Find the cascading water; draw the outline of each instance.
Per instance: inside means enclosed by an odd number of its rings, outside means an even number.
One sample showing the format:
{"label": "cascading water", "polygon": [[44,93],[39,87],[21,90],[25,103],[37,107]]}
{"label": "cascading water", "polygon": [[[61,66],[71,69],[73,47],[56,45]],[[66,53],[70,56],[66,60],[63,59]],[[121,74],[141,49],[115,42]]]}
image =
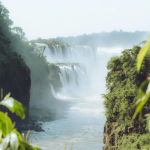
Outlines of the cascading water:
{"label": "cascading water", "polygon": [[[45,46],[45,48],[44,55],[45,55],[48,62],[53,63],[59,67],[60,71],[59,75],[63,86],[61,92],[60,90],[58,94],[60,99],[60,95],[64,96],[65,95],[71,97],[87,96],[87,94],[90,95],[95,89],[94,90],[93,78],[95,79],[99,78],[100,72],[100,68],[98,68],[98,58],[97,51],[93,51],[90,46],[78,46],[72,47],[68,46],[64,46],[64,50],[59,46],[53,46],[53,51],[45,44],[40,44],[36,43],[37,47],[44,46]],[[99,80],[96,81],[99,82]]]}
{"label": "cascading water", "polygon": [[66,150],[70,150],[69,146],[72,141],[73,143],[72,150],[98,150],[102,149],[103,145],[103,130],[105,119],[104,112],[103,101],[100,95],[105,92],[105,78],[107,74],[106,66],[111,57],[120,55],[120,51],[123,50],[119,48],[117,52],[112,49],[100,48],[93,50],[88,46],[79,46],[71,47],[67,46],[63,49],[59,46],[53,46],[53,51],[45,44],[36,44],[38,48],[39,46],[45,46],[44,54],[48,62],[53,63],[59,67],[59,72],[58,72],[62,85],[61,90],[55,90],[51,84],[51,92],[54,97],[61,100],[66,100],[75,102],[67,113],[66,118],[45,123],[42,125],[46,132],[38,133],[39,140],[36,139],[36,132],[31,131],[30,138],[32,138],[33,143],[38,146],[45,150],[56,149],[58,150],[63,149],[64,144],[67,144]]}

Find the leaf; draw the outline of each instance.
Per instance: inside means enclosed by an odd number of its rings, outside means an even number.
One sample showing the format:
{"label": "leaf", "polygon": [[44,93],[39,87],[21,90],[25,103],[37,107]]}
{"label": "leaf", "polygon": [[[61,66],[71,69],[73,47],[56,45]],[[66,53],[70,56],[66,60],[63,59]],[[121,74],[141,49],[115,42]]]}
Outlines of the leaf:
{"label": "leaf", "polygon": [[146,92],[146,93],[143,97],[144,99],[138,104],[134,114],[133,117],[134,120],[135,118],[139,112],[140,112],[145,104],[149,98],[150,96],[150,92]]}
{"label": "leaf", "polygon": [[0,142],[2,138],[2,130],[0,128]]}
{"label": "leaf", "polygon": [[34,147],[33,147],[26,142],[22,141],[21,141],[20,145],[23,150],[29,149],[27,150],[42,150],[42,149]]}
{"label": "leaf", "polygon": [[137,72],[139,72],[141,67],[142,62],[146,54],[150,47],[150,36],[149,39],[146,44],[140,51],[137,58]]}
{"label": "leaf", "polygon": [[150,130],[150,115],[148,115],[147,120],[148,118],[148,123],[147,121],[149,132]]}
{"label": "leaf", "polygon": [[25,118],[25,111],[28,115],[28,112],[26,108],[19,102],[13,98],[12,97],[8,97],[11,95],[7,94],[4,99],[4,100],[1,101],[0,104],[7,107],[13,114],[15,111],[16,115],[17,115],[23,119]]}
{"label": "leaf", "polygon": [[139,88],[138,100],[132,105],[131,106],[131,107],[135,107],[137,105],[141,102],[143,97],[145,96],[146,92],[149,92],[147,91],[150,81],[150,80],[146,80],[143,82],[142,83]]}
{"label": "leaf", "polygon": [[15,132],[18,138],[19,143],[21,141],[23,141],[21,134],[15,129],[12,131]]}
{"label": "leaf", "polygon": [[146,93],[148,86],[150,82],[150,80],[146,80],[143,82],[142,83],[139,88],[139,92],[138,99],[141,99]]}
{"label": "leaf", "polygon": [[15,132],[12,132],[6,136],[2,141],[1,144],[1,148],[5,150],[6,149],[7,149],[9,142],[10,144],[10,149],[13,150],[18,150],[19,145],[18,142],[18,138]]}
{"label": "leaf", "polygon": [[[13,125],[11,120],[8,116],[7,117],[5,113],[1,112],[0,113],[0,128],[4,137],[8,136],[7,135],[7,132],[8,132],[8,133],[12,132],[13,128]],[[8,131],[7,131],[6,126],[8,127],[8,130]],[[6,125],[8,124],[8,126]],[[6,121],[7,121],[7,122],[6,123]]]}
{"label": "leaf", "polygon": [[37,147],[34,147],[34,150],[43,150]]}
{"label": "leaf", "polygon": [[4,98],[4,100],[8,99],[10,97],[11,93],[9,92]]}

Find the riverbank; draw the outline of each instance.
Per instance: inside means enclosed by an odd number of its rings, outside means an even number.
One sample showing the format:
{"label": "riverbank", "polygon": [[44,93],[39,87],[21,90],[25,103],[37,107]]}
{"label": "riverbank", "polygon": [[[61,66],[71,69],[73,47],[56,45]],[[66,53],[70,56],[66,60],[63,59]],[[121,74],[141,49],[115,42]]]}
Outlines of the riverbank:
{"label": "riverbank", "polygon": [[[58,120],[64,117],[65,113],[65,111],[67,111],[68,110],[70,106],[68,106],[72,103],[68,102],[64,102],[65,105],[66,103],[66,105],[65,109],[63,106],[63,109],[59,109],[59,113],[58,111],[56,112],[45,109],[47,108],[40,109],[42,108],[35,108],[35,107],[30,109],[30,116],[29,116],[24,120],[18,120],[17,124],[16,122],[16,126],[18,130],[18,131],[22,132],[26,131],[31,130],[38,132],[45,132],[45,131],[42,127],[42,126],[44,123],[45,122],[51,122],[57,120]],[[61,104],[63,103],[62,101]]]}

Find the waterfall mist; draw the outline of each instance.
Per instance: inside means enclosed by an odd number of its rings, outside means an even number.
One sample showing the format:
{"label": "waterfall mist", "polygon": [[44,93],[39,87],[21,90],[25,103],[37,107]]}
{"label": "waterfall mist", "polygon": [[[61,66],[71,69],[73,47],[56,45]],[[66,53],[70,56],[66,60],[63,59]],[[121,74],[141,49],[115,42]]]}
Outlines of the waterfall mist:
{"label": "waterfall mist", "polygon": [[[72,47],[65,45],[65,48],[61,48],[60,46],[53,45],[53,49],[50,49],[46,44],[36,43],[36,48],[44,46],[45,48],[43,55],[46,56],[46,60],[50,63],[50,72],[49,76],[50,80],[50,87],[49,91],[54,98],[61,102],[70,102],[70,108],[66,112],[65,118],[59,119],[51,122],[47,122],[43,124],[43,129],[47,132],[43,133],[39,133],[38,136],[41,137],[40,140],[35,140],[37,136],[35,132],[31,131],[31,137],[34,144],[40,146],[43,150],[54,149],[62,149],[65,142],[68,145],[66,149],[69,149],[70,142],[73,142],[73,149],[81,149],[92,150],[90,149],[99,150],[104,146],[103,141],[103,129],[105,121],[104,109],[103,104],[103,100],[100,95],[105,92],[106,88],[105,87],[105,78],[107,74],[107,63],[112,56],[116,56],[120,55],[122,48],[99,48],[93,49],[88,46],[76,46]],[[52,106],[47,105],[47,107],[54,107]],[[60,106],[62,104],[56,103]]]}
{"label": "waterfall mist", "polygon": [[[102,48],[92,49],[91,47],[87,46],[75,46],[73,47],[65,45],[64,44],[65,48],[63,49],[58,45],[53,45],[53,49],[50,49],[47,44],[36,43],[36,48],[41,48],[39,47],[44,46],[45,48],[43,55],[46,56],[46,60],[50,63],[53,64],[59,68],[59,71],[55,73],[59,75],[59,79],[61,83],[61,87],[57,89],[54,88],[55,84],[51,84],[51,93],[56,99],[63,100],[73,99],[80,98],[84,98],[88,97],[102,94],[105,90],[105,79],[107,72],[106,66],[108,61],[112,56],[117,55],[121,52],[122,48],[114,48],[110,49],[106,48]],[[53,70],[50,70],[50,78],[53,73]]]}

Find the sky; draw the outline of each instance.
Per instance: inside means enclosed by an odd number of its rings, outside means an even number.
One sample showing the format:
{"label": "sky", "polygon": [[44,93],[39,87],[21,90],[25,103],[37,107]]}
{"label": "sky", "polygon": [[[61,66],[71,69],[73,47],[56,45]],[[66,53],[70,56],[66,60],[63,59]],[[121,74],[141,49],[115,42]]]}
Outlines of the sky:
{"label": "sky", "polygon": [[21,27],[26,34],[28,40],[36,39],[40,37],[46,39],[51,38],[71,36],[75,36],[85,34],[99,33],[100,32],[105,31],[109,32],[115,30],[131,31],[133,32],[137,30],[142,31],[150,31],[150,18],[149,20],[150,12],[150,0],[0,0],[5,7],[10,11],[9,15],[10,19],[14,22],[13,26],[17,26]]}

